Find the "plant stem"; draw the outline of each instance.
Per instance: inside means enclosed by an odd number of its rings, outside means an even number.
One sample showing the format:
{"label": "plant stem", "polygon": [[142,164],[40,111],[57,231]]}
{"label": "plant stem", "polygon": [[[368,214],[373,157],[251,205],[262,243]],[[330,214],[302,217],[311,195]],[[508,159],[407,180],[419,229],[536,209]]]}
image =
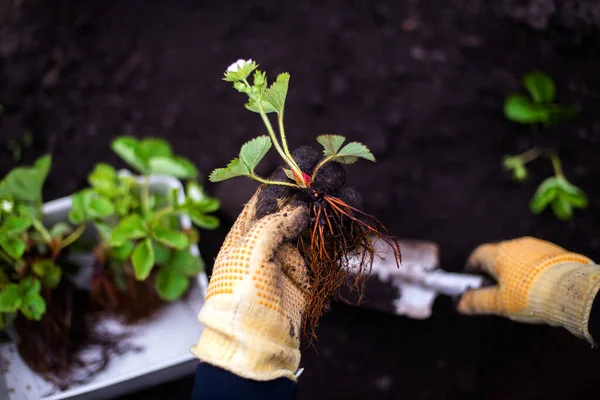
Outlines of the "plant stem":
{"label": "plant stem", "polygon": [[564,174],[559,156],[558,155],[555,151],[551,151],[549,154],[553,167],[556,176],[564,178]]}
{"label": "plant stem", "polygon": [[528,163],[538,158],[542,155],[542,150],[537,146],[525,152],[518,155],[517,157],[519,157],[524,164]]}
{"label": "plant stem", "polygon": [[297,185],[292,183],[280,181],[273,181],[262,178],[256,175],[248,175],[250,178],[255,180],[264,184],[276,185],[280,185],[287,186],[295,188],[301,187]]}
{"label": "plant stem", "polygon": [[70,245],[78,239],[82,235],[85,230],[87,224],[83,224],[78,227],[78,228],[65,238],[63,240],[61,243],[60,248],[63,249],[68,246]]}
{"label": "plant stem", "polygon": [[48,231],[43,225],[40,221],[35,218],[32,218],[32,224],[37,231],[42,235],[44,242],[49,243],[53,240],[52,239]]}
{"label": "plant stem", "polygon": [[168,215],[173,212],[174,212],[174,208],[172,207],[166,207],[162,209],[156,212],[156,213],[153,217],[154,220],[158,220],[163,217]]}
{"label": "plant stem", "polygon": [[314,181],[315,178],[317,173],[322,166],[323,166],[333,158],[333,156],[329,156],[321,161],[314,170],[312,174],[311,179]]}
{"label": "plant stem", "polygon": [[149,212],[149,176],[145,176],[145,178],[141,186],[141,190],[140,193],[142,212],[145,217]]}
{"label": "plant stem", "polygon": [[286,155],[296,168],[296,172],[300,172],[300,177],[302,172],[290,153],[288,147],[284,128],[283,119],[284,114],[283,109],[279,114],[278,112],[278,117],[279,129],[283,147],[283,149]]}

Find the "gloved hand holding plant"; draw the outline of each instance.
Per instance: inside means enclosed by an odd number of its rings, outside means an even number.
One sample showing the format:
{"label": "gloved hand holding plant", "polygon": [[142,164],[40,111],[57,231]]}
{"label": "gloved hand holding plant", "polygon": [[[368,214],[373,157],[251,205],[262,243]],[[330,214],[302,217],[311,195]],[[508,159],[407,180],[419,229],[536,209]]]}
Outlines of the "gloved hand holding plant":
{"label": "gloved hand holding plant", "polygon": [[[324,147],[323,158],[311,147],[302,147],[291,153],[288,148],[283,120],[285,99],[288,91],[289,73],[280,74],[275,82],[268,88],[266,74],[251,60],[240,60],[228,68],[224,79],[250,98],[245,108],[260,114],[269,135],[256,138],[243,145],[238,158],[231,161],[227,167],[214,170],[209,179],[214,182],[245,175],[263,184],[244,209],[228,235],[216,260],[205,303],[199,317],[206,327],[193,352],[202,360],[249,379],[268,380],[283,377],[294,379],[300,356],[299,343],[302,332],[312,332],[330,299],[347,280],[352,268],[359,281],[354,283],[360,287],[361,272],[369,271],[375,254],[368,236],[375,235],[390,243],[398,262],[400,258],[400,247],[378,220],[362,211],[362,200],[357,191],[345,185],[345,172],[342,164],[354,163],[360,158],[376,161],[367,147],[357,141],[344,145],[345,138],[337,135],[318,136],[317,140]],[[258,176],[254,169],[273,145],[285,163],[268,178]],[[269,113],[277,113],[278,136],[268,117]],[[351,264],[349,255],[353,252],[361,256],[359,263]],[[253,72],[253,84],[247,80]]]}

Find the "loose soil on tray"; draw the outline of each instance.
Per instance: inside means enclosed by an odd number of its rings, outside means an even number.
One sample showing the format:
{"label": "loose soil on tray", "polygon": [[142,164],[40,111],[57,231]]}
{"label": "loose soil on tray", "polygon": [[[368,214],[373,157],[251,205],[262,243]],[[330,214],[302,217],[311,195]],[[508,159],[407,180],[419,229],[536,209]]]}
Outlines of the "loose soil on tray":
{"label": "loose soil on tray", "polygon": [[[4,173],[15,164],[4,144],[28,131],[33,134],[33,146],[24,150],[23,162],[30,162],[45,151],[53,152],[54,164],[45,193],[48,199],[67,195],[82,187],[94,163],[101,161],[118,164],[108,145],[119,134],[165,136],[179,153],[193,160],[205,174],[229,161],[242,143],[264,132],[259,118],[243,109],[244,98],[220,80],[223,70],[238,57],[255,58],[270,72],[290,71],[292,77],[285,122],[292,147],[315,143],[317,134],[336,133],[367,144],[378,159],[378,163],[360,162],[348,168],[349,181],[363,194],[365,210],[379,217],[392,232],[400,237],[431,240],[441,245],[441,267],[458,272],[472,249],[482,243],[532,234],[600,260],[600,118],[600,50],[598,8],[593,1],[507,0],[398,1],[212,2],[190,1],[25,0],[0,4],[0,103],[4,109],[0,124],[0,172]],[[315,346],[303,350],[299,399],[558,399],[597,397],[600,354],[562,329],[523,325],[492,317],[468,318],[456,315],[453,299],[440,298],[429,321],[416,321],[337,304],[321,321]],[[552,173],[549,162],[534,163],[528,183],[515,185],[501,168],[501,156],[526,150],[538,141],[558,145],[567,176],[588,193],[591,205],[566,224],[549,215],[533,216],[527,206],[538,182]],[[507,122],[501,113],[505,94],[518,89],[522,73],[541,68],[556,79],[559,100],[581,106],[582,114],[576,122],[553,128],[536,139],[529,129]],[[223,226],[217,232],[203,232],[200,245],[204,258],[212,260],[237,213],[256,186],[242,179],[206,186],[210,193],[223,199]],[[187,399],[194,381],[191,377],[122,398],[133,399]],[[261,170],[266,174],[279,163],[274,153]]]}

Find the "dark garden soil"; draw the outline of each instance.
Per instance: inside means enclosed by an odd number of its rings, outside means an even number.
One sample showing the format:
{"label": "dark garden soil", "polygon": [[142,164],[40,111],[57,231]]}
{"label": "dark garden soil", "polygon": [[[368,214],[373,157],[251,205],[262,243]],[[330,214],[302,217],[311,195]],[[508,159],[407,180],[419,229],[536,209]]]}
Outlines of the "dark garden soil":
{"label": "dark garden soil", "polygon": [[[0,131],[0,143],[19,138],[25,131],[33,132],[34,146],[25,150],[24,163],[49,150],[55,162],[46,190],[48,199],[66,195],[84,186],[86,175],[97,161],[118,162],[109,149],[109,140],[120,134],[163,136],[207,173],[232,158],[243,142],[262,132],[261,120],[243,109],[243,98],[220,79],[223,70],[238,57],[253,57],[272,73],[288,70],[293,77],[286,118],[291,145],[312,144],[319,133],[338,133],[369,145],[379,163],[360,162],[349,168],[349,181],[364,194],[366,210],[378,216],[399,237],[433,240],[441,246],[442,267],[458,272],[471,250],[479,243],[533,234],[600,260],[600,59],[598,9],[584,1],[495,1],[458,0],[448,1],[264,1],[254,6],[251,1],[133,0],[24,0],[18,9],[7,0],[0,7],[0,102],[4,108]],[[561,329],[521,325],[497,318],[468,318],[456,315],[452,299],[438,299],[432,319],[418,322],[337,304],[323,319],[315,348],[305,348],[299,399],[556,399],[597,398],[600,375],[600,353]],[[526,205],[538,182],[552,172],[545,160],[534,164],[529,182],[515,185],[501,169],[501,156],[526,150],[538,140],[559,145],[567,176],[589,194],[590,207],[565,224],[548,215],[532,216]],[[539,67],[556,78],[560,100],[578,105],[583,111],[579,121],[550,130],[536,139],[529,130],[505,121],[501,109],[504,96],[518,87],[521,74]],[[237,180],[206,187],[223,201],[223,229],[202,235],[201,250],[208,259],[214,257],[229,225],[255,185]],[[126,397],[130,399],[181,399],[190,396],[192,377]],[[0,173],[15,164],[8,150],[1,150]],[[264,172],[277,166],[275,156],[264,167]]]}

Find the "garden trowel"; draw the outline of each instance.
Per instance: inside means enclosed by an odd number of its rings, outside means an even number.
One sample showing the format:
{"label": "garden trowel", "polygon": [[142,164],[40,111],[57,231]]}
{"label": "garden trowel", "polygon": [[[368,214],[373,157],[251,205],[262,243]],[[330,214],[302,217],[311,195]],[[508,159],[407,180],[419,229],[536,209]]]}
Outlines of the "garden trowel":
{"label": "garden trowel", "polygon": [[[410,240],[399,240],[402,253],[402,262],[398,266],[390,247],[384,240],[372,238],[377,255],[374,260],[371,273],[366,281],[363,298],[360,304],[361,307],[402,315],[416,319],[426,319],[431,315],[433,303],[437,295],[458,296],[470,289],[476,289],[482,287],[485,278],[482,276],[447,272],[439,268],[439,247],[433,242]],[[352,300],[356,295],[345,291],[345,298]]]}

